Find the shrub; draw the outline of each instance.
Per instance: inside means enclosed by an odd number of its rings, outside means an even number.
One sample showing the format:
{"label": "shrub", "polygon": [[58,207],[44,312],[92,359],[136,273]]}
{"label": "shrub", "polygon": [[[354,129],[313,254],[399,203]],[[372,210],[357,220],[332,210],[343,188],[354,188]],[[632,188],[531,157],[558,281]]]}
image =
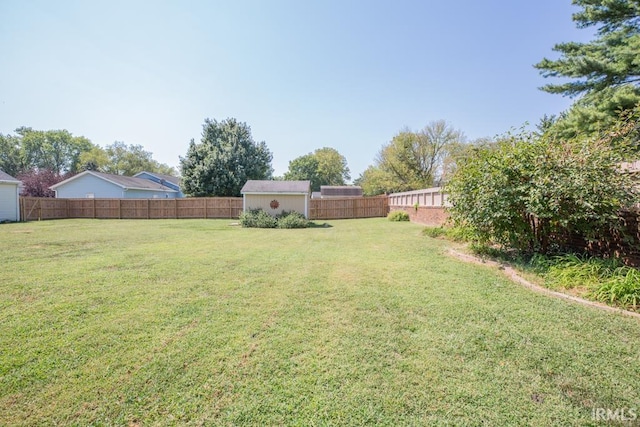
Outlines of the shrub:
{"label": "shrub", "polygon": [[574,254],[566,255],[555,257],[550,260],[551,264],[545,278],[550,287],[570,289],[579,286],[584,286],[590,288],[596,287],[605,279],[609,278],[618,265],[618,261],[609,259],[608,260],[592,257],[584,257]]}
{"label": "shrub", "polygon": [[450,226],[440,226],[438,227],[427,227],[422,231],[423,235],[434,238],[437,238],[443,236],[454,241],[459,242],[469,242],[473,241],[474,233],[466,227],[460,226],[448,227]]}
{"label": "shrub", "polygon": [[640,270],[629,267],[619,267],[614,272],[612,276],[598,287],[592,294],[594,298],[601,301],[611,303],[617,303],[623,306],[631,306],[637,309],[640,302]]}
{"label": "shrub", "polygon": [[422,234],[429,237],[436,238],[444,236],[447,236],[447,231],[448,230],[443,227],[425,227],[427,228],[423,229]]}
{"label": "shrub", "polygon": [[409,216],[406,212],[402,211],[393,211],[388,214],[387,219],[390,221],[400,222],[401,221],[408,221],[410,220]]}
{"label": "shrub", "polygon": [[306,219],[303,215],[297,212],[286,212],[284,211],[276,217],[271,216],[270,214],[261,209],[255,209],[244,212],[242,212],[239,217],[241,226],[247,228],[281,228],[285,229],[302,228],[306,228],[310,226],[311,222]]}
{"label": "shrub", "polygon": [[[508,135],[493,145],[476,149],[473,154],[457,161],[455,170],[446,188],[452,205],[449,209],[453,223],[471,227],[479,242],[499,245],[528,254],[537,253],[552,254],[563,241],[557,237],[576,234],[592,241],[612,230],[625,231],[619,215],[620,210],[632,205],[637,198],[638,188],[631,174],[620,173],[619,162],[631,157],[627,151],[637,144],[633,126],[629,129],[622,122],[600,139],[594,140],[579,138],[572,140],[557,140],[551,135],[539,136],[535,134]],[[620,139],[619,143],[613,143],[612,138]]]}
{"label": "shrub", "polygon": [[277,220],[272,216],[263,210],[261,209],[253,209],[241,213],[239,218],[241,226],[247,228],[275,228],[277,225]]}
{"label": "shrub", "polygon": [[295,211],[287,212],[283,212],[277,218],[277,228],[286,229],[293,229],[306,228],[310,226],[310,221],[304,217],[305,216]]}

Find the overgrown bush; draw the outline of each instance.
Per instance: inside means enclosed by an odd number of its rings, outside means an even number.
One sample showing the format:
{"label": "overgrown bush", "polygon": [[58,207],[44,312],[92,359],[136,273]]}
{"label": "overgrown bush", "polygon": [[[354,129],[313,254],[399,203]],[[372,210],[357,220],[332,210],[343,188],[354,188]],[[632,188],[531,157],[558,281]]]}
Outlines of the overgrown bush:
{"label": "overgrown bush", "polygon": [[408,213],[398,210],[396,211],[390,212],[387,217],[388,220],[391,221],[399,222],[404,221],[409,221],[410,219]]}
{"label": "overgrown bush", "polygon": [[301,214],[292,210],[291,212],[283,212],[277,216],[277,228],[286,229],[293,229],[306,228],[310,226],[311,222],[307,219]]}
{"label": "overgrown bush", "polygon": [[283,229],[306,228],[310,226],[311,222],[305,218],[302,214],[293,211],[288,213],[284,211],[276,217],[274,217],[262,209],[253,209],[241,213],[239,218],[241,226],[247,228],[279,228]]}
{"label": "overgrown bush", "polygon": [[494,244],[528,253],[552,253],[557,236],[577,234],[588,239],[595,239],[613,229],[623,230],[619,213],[621,209],[631,206],[639,191],[629,174],[620,173],[619,162],[628,158],[633,142],[633,127],[626,122],[611,130],[611,134],[596,140],[585,139],[557,140],[552,137],[525,133],[506,137],[493,146],[478,148],[473,154],[459,160],[453,176],[446,188],[452,206],[449,210],[454,223],[471,229],[479,242]]}
{"label": "overgrown bush", "polygon": [[241,226],[247,228],[277,228],[277,219],[261,209],[252,209],[247,211],[242,212],[239,217]]}

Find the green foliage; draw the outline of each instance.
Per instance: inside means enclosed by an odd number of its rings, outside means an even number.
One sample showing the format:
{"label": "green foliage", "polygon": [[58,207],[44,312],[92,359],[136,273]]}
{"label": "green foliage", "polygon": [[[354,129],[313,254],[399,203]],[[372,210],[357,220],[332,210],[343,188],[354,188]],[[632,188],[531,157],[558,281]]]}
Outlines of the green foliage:
{"label": "green foliage", "polygon": [[637,309],[640,304],[640,271],[630,267],[620,267],[614,271],[613,275],[606,280],[593,292],[593,296],[598,300],[609,303],[616,303],[625,307],[629,307]]}
{"label": "green foliage", "polygon": [[311,187],[312,191],[320,191],[320,187],[324,185],[345,185],[350,178],[346,158],[333,148],[325,147],[316,150],[312,153],[297,158],[289,162],[289,168],[284,177],[285,180],[307,180],[311,181]]}
{"label": "green foliage", "polygon": [[400,222],[405,221],[410,221],[410,219],[409,214],[404,211],[398,210],[394,211],[390,212],[387,216],[388,221]]}
{"label": "green foliage", "polygon": [[611,276],[613,271],[621,264],[615,259],[604,259],[593,257],[585,257],[575,254],[566,254],[568,255],[558,256],[551,259],[549,267],[545,277],[548,285],[554,288],[558,288],[571,289],[575,287],[585,287],[592,288],[597,286],[603,278],[607,278]]}
{"label": "green foliage", "polygon": [[277,228],[277,219],[265,211],[261,209],[253,209],[242,212],[239,217],[240,223],[242,227],[249,228]]}
{"label": "green foliage", "polygon": [[607,128],[616,118],[620,112],[635,107],[640,100],[640,62],[637,57],[640,50],[640,6],[636,0],[574,0],[574,4],[583,9],[572,16],[579,28],[598,27],[597,37],[589,43],[570,42],[557,44],[553,49],[562,56],[556,60],[544,59],[536,65],[544,77],[558,77],[572,79],[566,83],[545,85],[542,89],[548,92],[572,96],[584,95],[557,124],[555,132],[562,137],[573,137],[579,134],[593,134]]}
{"label": "green foliage", "polygon": [[472,242],[474,235],[467,230],[465,227],[457,226],[449,227],[451,226],[440,226],[438,227],[427,227],[422,231],[423,235],[434,238],[445,237],[448,239],[458,242]]}
{"label": "green foliage", "polygon": [[447,236],[447,229],[444,227],[427,227],[423,229],[422,234],[429,237],[436,238]]}
{"label": "green foliage", "polygon": [[378,166],[369,166],[354,182],[354,184],[362,187],[364,196],[373,196],[402,191],[402,186],[395,182],[393,175]]}
{"label": "green foliage", "polygon": [[631,206],[638,193],[638,189],[631,176],[619,172],[617,164],[627,156],[634,139],[630,137],[636,122],[619,122],[609,136],[595,140],[587,139],[564,141],[524,134],[506,137],[494,147],[478,149],[473,157],[466,158],[459,166],[447,188],[452,205],[450,212],[455,223],[471,229],[479,243],[494,243],[524,252],[548,253],[554,249],[553,236],[576,233],[592,240],[610,229],[622,229],[618,212],[623,208]]}
{"label": "green foliage", "polygon": [[636,86],[640,80],[640,64],[637,60],[637,54],[640,50],[640,6],[636,0],[574,0],[574,4],[584,8],[581,12],[574,14],[573,18],[580,28],[584,28],[594,26],[598,27],[598,37],[589,43],[568,42],[555,45],[554,51],[560,52],[561,58],[557,60],[544,59],[536,65],[545,77],[554,77],[583,78],[562,84],[550,84],[542,88],[548,92],[569,95],[588,93],[611,87],[631,84]]}
{"label": "green foliage", "polygon": [[277,228],[286,229],[293,229],[308,228],[312,223],[303,215],[297,212],[293,211],[287,212],[286,211],[277,216]]}
{"label": "green foliage", "polygon": [[20,138],[12,135],[6,135],[0,134],[0,170],[14,177],[24,171],[24,167],[21,154],[21,142]]}
{"label": "green foliage", "polygon": [[249,180],[253,179],[258,180],[269,179],[273,171],[271,166],[272,154],[264,142],[257,143],[253,140],[250,127],[245,123],[239,122],[235,119],[231,118],[220,122],[206,118],[200,143],[191,140],[186,157],[180,157],[183,191],[186,195],[198,197],[213,196],[223,197],[230,196],[239,196],[242,186]]}
{"label": "green foliage", "polygon": [[175,176],[177,173],[175,169],[165,164],[160,163],[152,158],[152,153],[145,150],[143,146],[139,145],[127,145],[123,142],[117,141],[105,148],[94,146],[91,150],[83,152],[80,156],[79,161],[83,170],[94,170],[117,175],[132,176],[140,172],[145,171],[152,173],[157,173]]}
{"label": "green foliage", "polygon": [[555,257],[549,261],[550,266],[545,276],[546,282],[549,287],[556,288],[571,289],[577,287],[587,288],[590,296],[597,300],[610,304],[631,308],[637,308],[640,302],[640,270],[627,266],[622,266],[618,259],[604,259],[593,257],[585,257],[573,254]]}
{"label": "green foliage", "polygon": [[66,130],[58,130],[40,131],[25,127],[16,129],[21,158],[20,165],[22,173],[31,170],[49,170],[59,175],[78,172],[80,168],[80,156],[83,152],[91,150],[94,146],[91,141],[82,136],[74,136]]}
{"label": "green foliage", "polygon": [[445,165],[448,161],[450,151],[460,151],[464,141],[464,135],[459,131],[454,129],[443,120],[439,120],[428,124],[424,129],[414,132],[407,129],[402,131],[395,136],[390,143],[384,145],[377,155],[375,164],[367,169],[355,182],[363,188],[364,195],[373,195],[413,190],[430,187],[441,181],[445,173]]}
{"label": "green foliage", "polygon": [[304,215],[294,211],[289,212],[285,211],[275,217],[271,215],[262,209],[258,208],[242,212],[239,217],[241,226],[247,228],[270,228],[291,229],[308,228],[312,223],[304,217]]}

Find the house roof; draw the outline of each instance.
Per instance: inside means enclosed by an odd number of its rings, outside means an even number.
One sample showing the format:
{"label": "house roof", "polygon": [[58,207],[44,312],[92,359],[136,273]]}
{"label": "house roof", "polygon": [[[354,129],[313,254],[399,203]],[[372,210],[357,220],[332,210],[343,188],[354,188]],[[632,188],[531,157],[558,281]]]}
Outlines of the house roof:
{"label": "house roof", "polygon": [[363,195],[363,189],[359,186],[321,186],[321,197],[359,197]]}
{"label": "house roof", "polygon": [[248,180],[242,188],[241,193],[290,193],[308,194],[310,191],[310,181],[281,181],[259,180]]}
{"label": "house roof", "polygon": [[20,181],[4,172],[1,169],[0,172],[0,182],[4,182],[20,184]]}
{"label": "house roof", "polygon": [[160,179],[171,183],[177,185],[175,186],[180,186],[181,180],[181,178],[170,175],[155,173],[150,172],[146,171],[142,171],[134,175],[133,177],[137,177],[142,174],[146,174],[154,176]]}
{"label": "house roof", "polygon": [[109,174],[93,171],[86,171],[58,183],[50,187],[51,189],[55,189],[69,182],[86,175],[91,175],[116,185],[126,190],[142,190],[155,191],[176,192],[175,190],[147,179],[117,175]]}

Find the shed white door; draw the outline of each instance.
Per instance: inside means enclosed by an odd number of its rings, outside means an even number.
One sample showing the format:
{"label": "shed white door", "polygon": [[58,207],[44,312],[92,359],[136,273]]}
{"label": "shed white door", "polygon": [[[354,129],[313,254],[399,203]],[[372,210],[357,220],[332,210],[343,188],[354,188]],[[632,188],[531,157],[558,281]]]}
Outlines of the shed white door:
{"label": "shed white door", "polygon": [[0,183],[0,221],[18,221],[18,208],[17,185]]}

